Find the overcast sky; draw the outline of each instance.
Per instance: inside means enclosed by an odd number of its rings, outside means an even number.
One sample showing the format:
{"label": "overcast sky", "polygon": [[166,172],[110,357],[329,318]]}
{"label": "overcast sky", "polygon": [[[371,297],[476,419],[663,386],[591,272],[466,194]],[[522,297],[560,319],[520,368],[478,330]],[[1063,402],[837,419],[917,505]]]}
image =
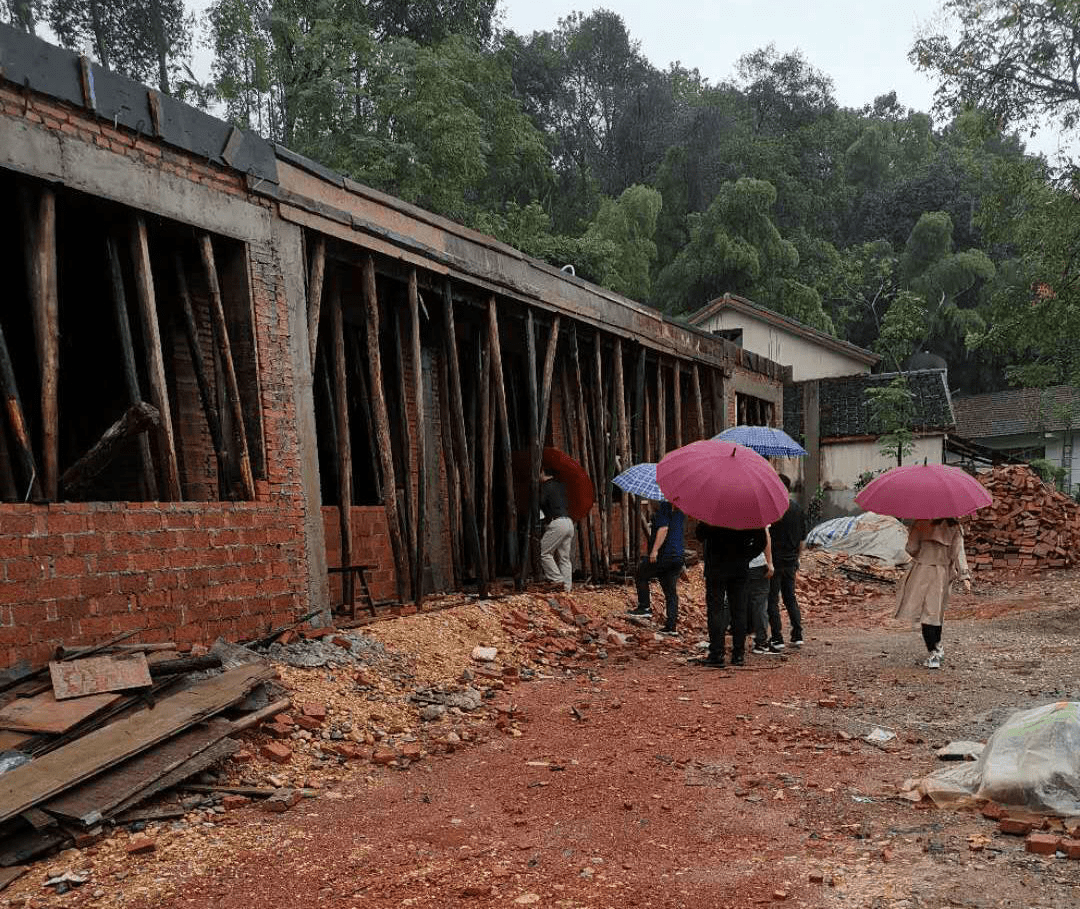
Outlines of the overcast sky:
{"label": "overcast sky", "polygon": [[[934,83],[910,63],[906,56],[919,31],[936,21],[941,0],[895,0],[890,4],[865,0],[620,0],[594,3],[571,0],[501,0],[501,25],[523,34],[555,28],[558,20],[576,10],[609,9],[621,15],[632,39],[638,41],[646,58],[660,70],[677,61],[715,82],[734,77],[736,61],[743,55],[773,42],[780,54],[799,49],[810,64],[832,78],[839,104],[857,108],[894,89],[902,105],[929,112],[933,101]],[[1030,151],[1041,151],[1053,158],[1058,149],[1057,135],[1046,133],[1026,141]],[[209,75],[209,57],[204,48],[197,56],[196,66],[199,76]],[[187,0],[189,6],[201,14],[210,0]]]}

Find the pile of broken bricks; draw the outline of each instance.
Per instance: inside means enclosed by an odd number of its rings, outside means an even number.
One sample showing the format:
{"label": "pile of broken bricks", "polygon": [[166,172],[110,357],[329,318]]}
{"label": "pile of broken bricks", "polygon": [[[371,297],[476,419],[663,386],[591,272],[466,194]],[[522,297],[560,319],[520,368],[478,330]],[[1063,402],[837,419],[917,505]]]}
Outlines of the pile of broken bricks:
{"label": "pile of broken bricks", "polygon": [[[1050,817],[988,801],[981,809],[982,816],[997,822],[997,833],[1025,838],[1026,851],[1036,854],[1051,856],[1059,853],[1070,859],[1080,859],[1080,821],[1074,819],[1070,821],[1057,817]],[[980,851],[986,844],[986,838],[973,838],[969,843],[969,850]]]}

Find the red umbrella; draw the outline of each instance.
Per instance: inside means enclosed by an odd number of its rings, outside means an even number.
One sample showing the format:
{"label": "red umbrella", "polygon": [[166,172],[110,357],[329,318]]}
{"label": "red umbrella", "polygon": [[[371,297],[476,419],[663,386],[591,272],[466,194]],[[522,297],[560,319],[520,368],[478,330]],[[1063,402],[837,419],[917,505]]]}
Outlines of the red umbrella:
{"label": "red umbrella", "polygon": [[665,496],[684,513],[714,526],[738,529],[752,529],[765,527],[779,519],[786,512],[789,502],[787,490],[775,471],[765,458],[748,448],[735,443],[706,440],[692,443],[670,453],[661,460],[657,468],[657,481]]}
{"label": "red umbrella", "polygon": [[[592,480],[578,462],[563,452],[553,447],[545,447],[542,456],[542,465],[566,486],[569,515],[575,521],[580,520],[589,512],[595,500],[595,492]],[[528,451],[516,451],[513,456],[515,494],[518,511],[522,512],[528,507],[529,489],[529,475],[531,468],[531,458]]]}
{"label": "red umbrella", "polygon": [[960,468],[939,464],[914,464],[894,468],[874,479],[855,497],[855,502],[865,510],[907,519],[929,519],[964,516],[992,503],[992,496],[975,478]]}

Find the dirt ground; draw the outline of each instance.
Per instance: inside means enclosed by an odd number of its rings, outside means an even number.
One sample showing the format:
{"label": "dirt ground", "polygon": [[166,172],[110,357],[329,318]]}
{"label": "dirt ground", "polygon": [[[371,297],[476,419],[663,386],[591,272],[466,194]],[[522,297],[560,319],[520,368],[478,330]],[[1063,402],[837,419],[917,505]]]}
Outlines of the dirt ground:
{"label": "dirt ground", "polygon": [[[5,893],[7,906],[258,907],[581,907],[740,907],[775,904],[811,907],[1072,907],[1080,905],[1080,861],[1028,854],[1022,838],[1003,836],[982,814],[915,805],[898,796],[900,784],[942,766],[933,751],[953,739],[984,739],[1014,710],[1078,697],[1080,572],[1061,571],[987,584],[954,599],[945,629],[946,661],[939,673],[920,666],[925,652],[917,633],[889,622],[889,589],[848,609],[805,602],[805,646],[781,656],[749,656],[747,667],[720,671],[687,664],[701,635],[661,641],[540,663],[532,680],[494,688],[487,706],[513,723],[474,725],[475,734],[450,752],[434,748],[404,769],[350,763],[325,780],[320,794],[277,816],[248,808],[181,830],[159,829],[156,852],[129,857],[122,831],[96,847],[52,859],[51,871],[87,867],[92,881],[61,897],[42,889],[44,872],[29,874]],[[463,670],[473,641],[507,648],[524,664],[532,646],[523,630],[517,639],[489,617],[516,605],[491,600],[472,621],[447,611],[374,626],[373,637],[407,655],[410,636],[444,637],[457,665],[420,660],[415,682],[427,684]],[[572,595],[609,615],[612,625],[631,597],[628,587]],[[700,626],[700,586],[691,584],[686,598],[691,625]],[[883,749],[862,740],[875,726],[897,733]]]}

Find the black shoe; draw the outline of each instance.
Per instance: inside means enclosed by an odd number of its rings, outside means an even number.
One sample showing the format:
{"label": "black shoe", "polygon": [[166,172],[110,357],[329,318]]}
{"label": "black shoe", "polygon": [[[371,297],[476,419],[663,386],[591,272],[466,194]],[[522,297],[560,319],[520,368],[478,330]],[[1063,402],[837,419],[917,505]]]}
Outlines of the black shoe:
{"label": "black shoe", "polygon": [[782,638],[778,637],[772,639],[769,643],[770,648],[772,648],[774,652],[778,652],[785,649],[785,644]]}
{"label": "black shoe", "polygon": [[745,658],[743,654],[739,653],[740,654],[733,654],[730,660],[730,664],[733,666],[743,666],[745,663]]}
{"label": "black shoe", "polygon": [[783,653],[784,647],[782,643],[778,645],[770,641],[767,648],[767,652],[771,655],[779,655]]}
{"label": "black shoe", "polygon": [[662,635],[672,637],[677,637],[678,633],[675,628],[666,627],[659,632]]}
{"label": "black shoe", "polygon": [[803,639],[800,634],[800,636],[792,638],[790,642],[793,647],[802,647],[804,643]]}
{"label": "black shoe", "polygon": [[725,664],[724,658],[710,655],[705,657],[690,660],[691,663],[709,668],[724,668]]}
{"label": "black shoe", "polygon": [[766,654],[771,652],[769,644],[759,644],[755,643],[751,649],[751,653],[758,655]]}
{"label": "black shoe", "polygon": [[652,613],[650,609],[643,609],[639,607],[627,610],[627,615],[642,616],[651,616]]}

